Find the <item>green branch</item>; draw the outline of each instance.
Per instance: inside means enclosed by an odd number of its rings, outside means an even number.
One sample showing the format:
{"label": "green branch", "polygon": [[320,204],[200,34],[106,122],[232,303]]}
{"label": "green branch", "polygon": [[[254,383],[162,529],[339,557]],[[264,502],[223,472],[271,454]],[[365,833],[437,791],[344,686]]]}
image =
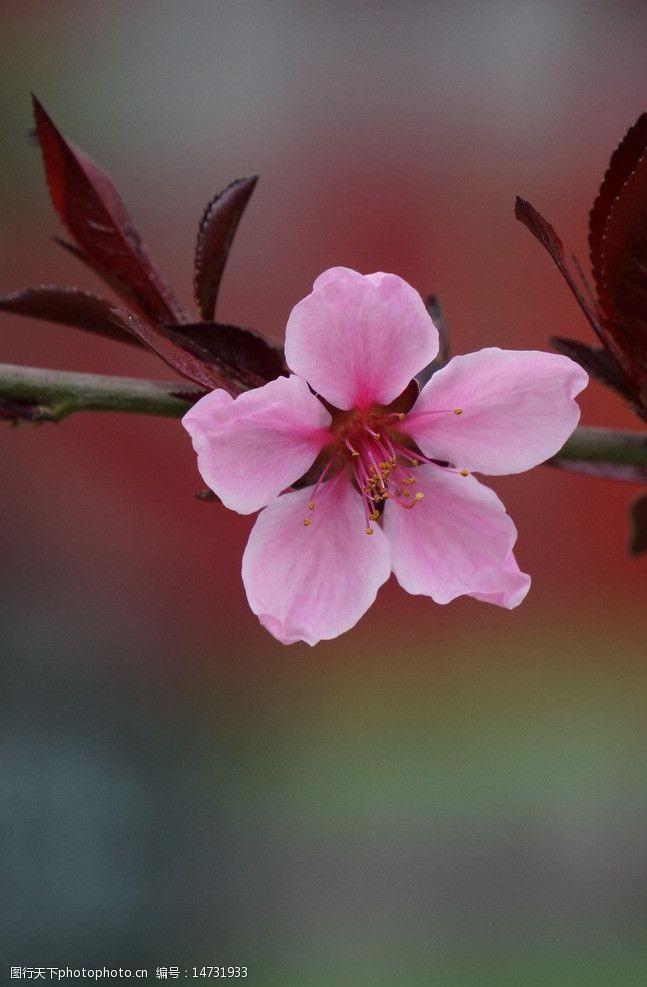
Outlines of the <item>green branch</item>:
{"label": "green branch", "polygon": [[[48,370],[4,364],[0,364],[0,409],[5,402],[17,406],[15,418],[30,417],[36,420],[59,421],[75,411],[113,411],[173,417],[179,417],[187,411],[192,402],[176,395],[194,393],[198,398],[204,390],[188,382],[179,381],[171,382]],[[22,416],[20,406],[25,406]]]}
{"label": "green branch", "polygon": [[601,463],[631,466],[647,466],[647,434],[614,429],[591,427],[579,427],[572,435],[556,457],[561,463],[583,461],[591,463]]}
{"label": "green branch", "polygon": [[[12,365],[0,364],[0,413],[4,408],[4,417],[59,421],[75,411],[108,411],[145,414],[180,418],[192,404],[191,395],[199,397],[204,391],[195,385],[183,381],[171,382],[46,370]],[[612,429],[579,427],[549,464],[565,469],[613,478],[643,482],[647,480],[647,434]]]}

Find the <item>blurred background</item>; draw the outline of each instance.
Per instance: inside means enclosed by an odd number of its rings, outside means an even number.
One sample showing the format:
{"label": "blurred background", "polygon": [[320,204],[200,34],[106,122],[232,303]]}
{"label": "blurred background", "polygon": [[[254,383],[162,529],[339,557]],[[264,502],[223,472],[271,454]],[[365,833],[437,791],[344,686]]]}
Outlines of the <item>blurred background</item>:
{"label": "blurred background", "polygon": [[[2,428],[2,627],[0,805],[3,898],[0,961],[8,965],[248,965],[250,984],[639,985],[647,981],[646,563],[626,556],[627,510],[637,488],[543,469],[494,483],[519,528],[518,558],[535,582],[526,603],[511,614],[467,599],[442,608],[389,584],[360,626],[336,642],[283,648],[261,629],[245,604],[239,564],[251,522],[193,497],[202,486],[187,436],[174,420],[87,413],[54,426]],[[196,224],[207,200],[236,176],[262,175],[237,237],[221,293],[219,317],[281,336],[288,314],[319,272],[332,265],[397,272],[422,292],[436,291],[443,300],[455,353],[490,345],[546,349],[550,333],[591,340],[583,318],[545,254],[513,217],[514,194],[524,194],[555,224],[567,245],[586,263],[586,217],[614,146],[645,107],[647,8],[639,2],[282,2],[274,0],[19,2],[3,4],[0,290],[41,282],[99,286],[50,240],[60,229],[48,202],[37,148],[30,141],[30,90],[34,90],[65,134],[108,168],[160,265],[189,305]],[[2,316],[0,360],[46,367],[161,377],[171,374],[154,357],[62,327]],[[581,403],[586,424],[640,427],[616,397],[592,383]]]}

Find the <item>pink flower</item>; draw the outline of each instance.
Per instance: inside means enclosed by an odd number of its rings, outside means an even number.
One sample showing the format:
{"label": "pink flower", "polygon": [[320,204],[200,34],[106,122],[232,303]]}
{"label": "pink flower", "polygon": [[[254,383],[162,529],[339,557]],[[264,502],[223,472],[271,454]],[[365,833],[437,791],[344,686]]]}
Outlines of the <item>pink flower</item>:
{"label": "pink flower", "polygon": [[[499,475],[525,471],[555,454],[577,425],[580,410],[573,399],[587,385],[588,375],[570,359],[556,354],[490,348],[455,358],[434,374],[406,415],[392,407],[416,373],[432,361],[438,352],[438,334],[417,292],[396,275],[380,273],[364,276],[346,268],[333,268],[316,279],[312,293],[295,306],[286,325],[285,360],[294,373],[233,398],[221,389],[204,396],[185,416],[182,423],[191,436],[202,478],[228,508],[247,515],[262,508],[243,555],[242,574],[249,604],[265,628],[284,644],[303,640],[311,645],[347,631],[367,611],[392,570],[403,589],[444,604],[463,594],[510,609],[518,605],[527,593],[531,578],[520,571],[512,552],[517,532],[497,495],[474,478],[471,472]],[[307,475],[310,484],[300,489],[286,490]]]}

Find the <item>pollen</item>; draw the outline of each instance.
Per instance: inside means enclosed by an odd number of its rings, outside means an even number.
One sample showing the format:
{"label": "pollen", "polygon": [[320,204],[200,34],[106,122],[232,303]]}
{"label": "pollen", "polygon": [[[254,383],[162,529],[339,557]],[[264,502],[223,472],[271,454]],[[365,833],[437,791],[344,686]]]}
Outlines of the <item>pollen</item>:
{"label": "pollen", "polygon": [[381,513],[377,510],[373,510],[369,515],[370,520],[375,521],[379,520],[380,514]]}
{"label": "pollen", "polygon": [[454,414],[458,416],[462,415],[463,411],[463,409],[459,407],[458,407],[454,409]]}
{"label": "pollen", "polygon": [[310,500],[308,506],[310,511],[313,511],[315,508],[315,504],[314,500]]}
{"label": "pollen", "polygon": [[373,533],[373,528],[369,527],[368,526],[365,530],[367,535],[372,535]]}
{"label": "pollen", "polygon": [[469,471],[465,469],[464,469],[460,471],[460,475],[463,477],[467,477],[469,475]]}
{"label": "pollen", "polygon": [[303,525],[307,527],[310,526],[311,526],[312,522],[310,518],[305,518],[303,521]]}
{"label": "pollen", "polygon": [[414,498],[414,502],[418,502],[425,498],[424,497],[424,493],[420,491],[419,491],[415,494]]}

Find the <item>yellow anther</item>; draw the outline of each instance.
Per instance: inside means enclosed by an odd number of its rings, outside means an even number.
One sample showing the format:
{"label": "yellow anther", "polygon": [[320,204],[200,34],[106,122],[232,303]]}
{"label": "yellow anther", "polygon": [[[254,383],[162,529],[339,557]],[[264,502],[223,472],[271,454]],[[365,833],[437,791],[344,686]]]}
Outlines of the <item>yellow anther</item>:
{"label": "yellow anther", "polygon": [[369,514],[369,516],[372,521],[376,521],[379,520],[380,515],[379,511],[375,510]]}
{"label": "yellow anther", "polygon": [[367,536],[368,535],[372,535],[373,533],[373,529],[369,527],[365,528]]}
{"label": "yellow anther", "polygon": [[454,414],[458,416],[462,415],[463,411],[463,409],[459,407],[454,409]]}
{"label": "yellow anther", "polygon": [[421,500],[424,498],[424,494],[420,491],[419,491],[415,494],[414,501],[416,501],[416,502]]}
{"label": "yellow anther", "polygon": [[464,469],[460,471],[460,475],[463,477],[467,477],[469,475],[469,471],[465,469]]}
{"label": "yellow anther", "polygon": [[414,458],[414,459],[411,460],[411,466],[414,467],[418,467],[420,464],[419,460],[418,460]]}
{"label": "yellow anther", "polygon": [[309,510],[313,511],[315,508],[315,504],[314,500],[310,500],[308,505],[309,509]]}
{"label": "yellow anther", "polygon": [[310,518],[305,518],[303,521],[304,526],[308,527],[309,526],[313,523],[312,522]]}
{"label": "yellow anther", "polygon": [[407,477],[402,480],[402,484],[408,485],[412,485],[416,483],[416,479],[411,477]]}
{"label": "yellow anther", "polygon": [[411,497],[411,491],[407,490],[403,490],[402,492],[402,496],[407,498]]}

